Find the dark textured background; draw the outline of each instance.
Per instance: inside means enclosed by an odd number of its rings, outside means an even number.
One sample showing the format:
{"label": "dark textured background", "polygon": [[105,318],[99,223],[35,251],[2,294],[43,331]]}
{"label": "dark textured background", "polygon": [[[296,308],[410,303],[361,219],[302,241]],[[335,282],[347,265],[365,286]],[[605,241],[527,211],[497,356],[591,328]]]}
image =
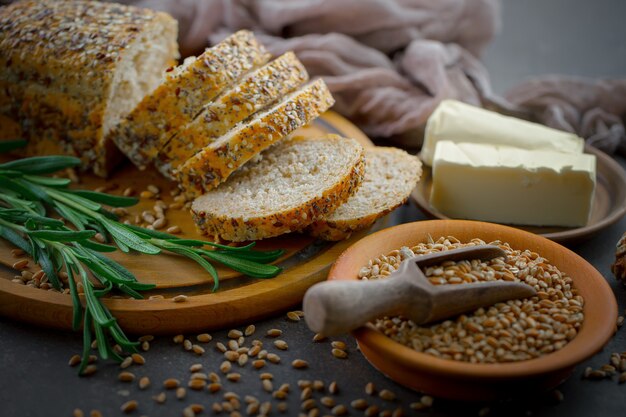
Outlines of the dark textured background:
{"label": "dark textured background", "polygon": [[502,0],[502,26],[500,32],[487,50],[484,61],[489,71],[495,91],[502,93],[516,84],[533,76],[549,74],[564,74],[594,77],[615,77],[622,78],[626,76],[626,26],[624,22],[626,15],[626,2],[618,0]]}
{"label": "dark textured background", "polygon": [[[131,369],[139,376],[148,375],[154,383],[150,389],[140,392],[135,386],[116,381],[118,367],[113,364],[100,365],[100,371],[91,378],[77,378],[75,369],[65,365],[71,354],[80,352],[81,340],[80,335],[37,328],[0,318],[0,416],[70,416],[75,406],[85,410],[100,409],[105,416],[121,415],[118,407],[129,399],[139,400],[140,408],[132,415],[165,416],[180,416],[185,405],[194,402],[210,405],[216,397],[203,392],[190,392],[186,401],[177,401],[169,391],[166,405],[155,405],[150,396],[161,391],[160,382],[167,377],[187,378],[189,364],[202,362],[207,370],[216,370],[222,358],[211,348],[202,359],[183,351],[168,338],[159,338],[146,355],[148,364]],[[535,75],[558,73],[578,75],[622,77],[626,75],[626,2],[619,0],[507,0],[503,6],[503,28],[484,58],[496,91],[503,92],[518,82]],[[371,380],[380,388],[389,388],[400,398],[394,404],[371,400],[386,408],[401,406],[408,411],[408,404],[419,399],[419,395],[403,388],[381,375],[369,365],[356,349],[354,340],[348,337],[342,338],[349,344],[350,360],[342,361],[332,358],[329,343],[312,344],[312,334],[303,323],[290,323],[282,316],[256,324],[260,336],[271,326],[284,329],[283,339],[290,343],[290,349],[282,354],[283,364],[267,368],[275,374],[275,386],[290,381],[293,392],[289,397],[289,415],[297,415],[300,402],[295,383],[299,379],[337,380],[341,391],[336,400],[346,404],[353,399],[366,396],[363,391],[365,384]],[[622,329],[602,352],[577,368],[573,376],[560,387],[565,400],[556,406],[548,396],[536,396],[490,404],[491,415],[522,416],[624,416],[626,412],[626,384],[619,386],[616,381],[582,381],[580,375],[585,366],[598,367],[608,361],[610,352],[626,350],[626,329]],[[614,289],[622,312],[626,306],[626,289],[616,283],[609,270],[614,254],[614,245],[626,227],[626,218],[587,242],[572,248],[599,269]],[[435,406],[427,414],[441,416],[476,416],[484,404],[470,404],[435,400]],[[237,384],[225,382],[226,388],[242,395],[253,394],[265,401],[270,396],[263,392],[255,372],[249,366],[242,370],[243,380]],[[423,218],[413,206],[406,206],[393,215],[398,223]],[[304,371],[293,370],[288,364],[295,357],[310,361],[311,369]],[[214,340],[225,340],[225,332],[214,333]],[[350,415],[363,415],[352,410]],[[624,159],[619,162],[626,167]]]}

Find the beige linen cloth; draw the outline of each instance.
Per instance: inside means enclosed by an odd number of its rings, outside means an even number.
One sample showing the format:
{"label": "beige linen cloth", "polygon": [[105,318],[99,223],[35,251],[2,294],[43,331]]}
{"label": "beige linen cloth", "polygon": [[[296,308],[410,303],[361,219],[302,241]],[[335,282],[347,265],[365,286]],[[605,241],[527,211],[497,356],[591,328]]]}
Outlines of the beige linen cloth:
{"label": "beige linen cloth", "polygon": [[512,89],[504,98],[493,95],[487,71],[480,60],[480,55],[499,29],[499,0],[126,0],[136,5],[168,11],[180,20],[180,41],[183,54],[196,53],[238,29],[251,28],[274,55],[293,49],[313,76],[323,76],[338,102],[334,109],[356,122],[370,137],[384,139],[409,147],[418,147],[426,120],[436,105],[443,99],[452,98],[543,123],[553,127],[579,133],[591,144],[609,153],[620,151],[626,154],[626,137],[624,127],[626,112],[626,80],[594,80],[557,76],[532,80]]}

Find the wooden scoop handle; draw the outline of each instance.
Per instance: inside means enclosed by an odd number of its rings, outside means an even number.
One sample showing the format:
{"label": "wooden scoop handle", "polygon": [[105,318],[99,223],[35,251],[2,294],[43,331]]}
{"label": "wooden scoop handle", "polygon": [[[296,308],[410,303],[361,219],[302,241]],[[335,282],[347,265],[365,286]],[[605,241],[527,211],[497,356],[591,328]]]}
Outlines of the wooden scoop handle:
{"label": "wooden scoop handle", "polygon": [[445,261],[456,261],[477,259],[486,261],[498,257],[506,258],[506,252],[498,246],[492,245],[478,245],[474,246],[468,246],[417,256],[410,259],[421,268],[423,268],[428,266],[440,264]]}
{"label": "wooden scoop handle", "polygon": [[397,271],[390,278],[368,281],[348,280],[328,281],[317,284],[310,288],[305,295],[303,305],[307,324],[314,331],[329,336],[346,333],[378,317],[402,315],[419,324],[448,317],[480,307],[511,299],[535,296],[535,289],[522,283],[498,281],[483,283],[433,286],[425,277],[420,267],[441,263],[446,260],[480,259],[485,261],[499,256],[506,257],[506,253],[498,247],[489,245],[481,245],[455,249],[411,258],[401,263]]}
{"label": "wooden scoop handle", "polygon": [[408,303],[421,303],[415,293],[410,291],[410,284],[389,279],[379,279],[381,280],[363,281],[343,280],[321,282],[311,287],[304,296],[303,307],[307,324],[315,332],[328,336],[332,336],[348,332],[359,327],[365,323],[379,317],[397,315],[403,310]]}
{"label": "wooden scoop handle", "polygon": [[509,300],[532,297],[536,295],[535,289],[531,286],[521,282],[493,281],[488,282],[451,285],[443,285],[433,286],[431,302],[431,308],[427,316],[421,316],[419,320],[410,316],[417,324],[421,324],[439,320],[477,309],[479,307],[489,306],[501,302],[505,302]]}

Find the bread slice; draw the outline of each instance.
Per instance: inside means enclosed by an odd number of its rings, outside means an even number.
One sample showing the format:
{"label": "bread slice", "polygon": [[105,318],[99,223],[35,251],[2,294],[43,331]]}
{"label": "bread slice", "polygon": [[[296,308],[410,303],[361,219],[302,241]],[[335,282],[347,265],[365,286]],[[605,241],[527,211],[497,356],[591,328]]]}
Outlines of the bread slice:
{"label": "bread slice", "polygon": [[344,204],[327,217],[316,221],[309,226],[307,230],[311,235],[327,240],[335,241],[348,238],[353,233],[371,226],[375,221],[404,203],[420,179],[422,170],[421,163],[417,157],[409,154],[400,149],[384,147],[374,147],[365,149],[365,173],[363,181],[357,192]]}
{"label": "bread slice", "polygon": [[234,174],[222,185],[196,199],[192,204],[193,217],[200,230],[207,235],[229,241],[258,240],[302,229],[314,221],[329,214],[348,199],[357,189],[362,180],[364,164],[362,146],[354,140],[332,135],[316,139],[299,137],[283,141],[262,154],[262,158],[259,162],[247,164]]}
{"label": "bread slice", "polygon": [[150,92],[159,84],[164,71],[178,59],[177,32],[177,21],[165,13],[112,3],[75,0],[67,1],[42,0],[38,1],[19,1],[0,9],[0,111],[4,115],[19,122],[29,145],[26,150],[28,154],[46,153],[52,151],[68,153],[81,158],[84,169],[90,169],[104,177],[121,157],[115,146],[108,139],[109,131]]}
{"label": "bread slice", "polygon": [[332,106],[334,101],[329,90],[323,80],[319,79],[304,86],[287,96],[267,110],[257,113],[237,125],[230,131],[197,153],[173,172],[181,187],[188,197],[195,197],[214,188],[219,184],[225,181],[233,172],[255,156],[275,143],[311,121]]}
{"label": "bread slice", "polygon": [[145,97],[130,114],[126,116],[110,135],[116,144],[137,167],[145,169],[173,134],[196,117],[205,104],[215,98],[226,88],[252,69],[264,64],[269,60],[269,54],[257,41],[251,32],[245,30],[237,32],[213,47],[208,49],[198,57],[187,58],[183,64],[169,71],[161,84],[150,94]]}
{"label": "bread slice", "polygon": [[179,166],[198,151],[207,146],[224,134],[237,123],[245,119],[257,111],[291,92],[308,80],[308,75],[304,67],[293,52],[287,52],[273,61],[250,73],[234,87],[226,91],[218,98],[204,107],[201,114],[179,131],[160,151],[155,161],[156,168],[167,177],[172,178],[172,169]]}

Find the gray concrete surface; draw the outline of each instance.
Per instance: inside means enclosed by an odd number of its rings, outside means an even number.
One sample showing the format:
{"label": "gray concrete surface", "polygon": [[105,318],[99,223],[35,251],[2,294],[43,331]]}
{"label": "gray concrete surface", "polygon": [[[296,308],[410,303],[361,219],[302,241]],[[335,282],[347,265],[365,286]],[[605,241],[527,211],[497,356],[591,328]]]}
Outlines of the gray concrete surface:
{"label": "gray concrete surface", "polygon": [[[191,392],[185,401],[177,401],[170,391],[166,405],[156,405],[151,397],[161,391],[160,382],[167,377],[186,378],[190,363],[202,362],[207,370],[216,370],[222,358],[212,350],[205,357],[198,359],[176,347],[168,338],[157,339],[147,357],[148,365],[132,369],[138,376],[149,375],[153,382],[152,388],[140,392],[136,387],[117,381],[118,366],[111,364],[101,365],[99,373],[92,378],[77,378],[74,369],[65,365],[71,354],[80,352],[81,340],[79,335],[24,325],[0,317],[0,417],[70,416],[76,406],[88,414],[91,409],[100,409],[106,417],[120,415],[119,406],[130,398],[139,400],[140,406],[132,415],[163,416],[180,416],[185,405],[195,401],[210,406],[215,397],[205,392]],[[501,92],[528,77],[549,72],[591,76],[626,76],[626,1],[522,0],[505,0],[503,8],[503,27],[499,36],[487,52],[485,62],[491,73],[495,90]],[[297,416],[300,402],[296,382],[300,378],[338,381],[341,391],[336,400],[345,403],[359,397],[366,397],[363,391],[365,383],[372,381],[380,388],[389,388],[397,394],[398,400],[391,405],[375,398],[369,400],[387,408],[401,406],[411,415],[408,404],[419,399],[418,395],[388,380],[369,365],[356,349],[354,341],[349,337],[341,338],[349,344],[350,360],[340,361],[331,357],[329,344],[311,344],[312,333],[302,324],[289,323],[281,316],[257,324],[260,332],[272,327],[282,328],[291,347],[283,356],[283,364],[272,368],[276,386],[289,381],[294,392],[289,397],[289,416]],[[618,385],[615,380],[593,382],[580,380],[580,375],[585,366],[597,367],[607,362],[610,352],[626,350],[626,329],[622,329],[602,352],[578,367],[573,376],[560,387],[565,401],[556,405],[548,396],[536,395],[490,404],[490,415],[515,416],[595,416],[618,417],[626,414],[626,385]],[[626,218],[621,222],[573,249],[594,265],[611,284],[620,303],[621,312],[626,306],[626,289],[616,283],[609,270],[613,257],[615,243],[626,227]],[[436,416],[476,416],[485,405],[435,400],[435,407],[426,414]],[[226,388],[242,395],[253,394],[265,400],[270,396],[263,392],[255,372],[245,369],[240,383],[225,383]],[[424,218],[413,206],[406,206],[394,215],[399,223]],[[306,371],[293,371],[288,363],[296,357],[308,359],[312,367]],[[226,339],[223,332],[214,333],[216,339]],[[351,410],[350,415],[359,416],[364,414]]]}

